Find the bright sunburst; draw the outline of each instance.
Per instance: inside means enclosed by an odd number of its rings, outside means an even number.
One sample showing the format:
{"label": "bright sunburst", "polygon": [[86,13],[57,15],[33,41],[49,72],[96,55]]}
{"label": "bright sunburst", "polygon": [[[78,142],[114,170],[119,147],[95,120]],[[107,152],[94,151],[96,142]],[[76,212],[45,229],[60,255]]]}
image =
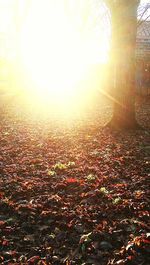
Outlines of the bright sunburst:
{"label": "bright sunburst", "polygon": [[80,81],[85,79],[88,74],[92,64],[96,63],[98,60],[98,54],[101,54],[101,61],[106,61],[107,53],[107,45],[101,43],[101,50],[97,40],[94,35],[84,34],[71,20],[65,9],[64,1],[49,1],[45,0],[43,5],[42,1],[33,1],[32,5],[31,5],[27,20],[22,31],[21,50],[23,61],[27,72],[34,85],[33,84],[32,92],[40,97],[40,98],[49,100],[50,98],[53,102],[63,105],[66,109],[71,107],[76,100],[81,99],[85,92],[79,85]]}

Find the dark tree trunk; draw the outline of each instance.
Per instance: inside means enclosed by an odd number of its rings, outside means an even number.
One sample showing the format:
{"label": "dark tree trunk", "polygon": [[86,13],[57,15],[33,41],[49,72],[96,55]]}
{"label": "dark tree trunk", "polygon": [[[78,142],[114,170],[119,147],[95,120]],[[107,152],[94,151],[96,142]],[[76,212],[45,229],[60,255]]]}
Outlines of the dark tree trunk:
{"label": "dark tree trunk", "polygon": [[110,10],[111,14],[112,28],[112,49],[111,56],[114,73],[113,96],[114,103],[113,114],[111,121],[107,124],[112,128],[129,129],[139,128],[136,120],[135,113],[135,51],[136,45],[137,23],[137,10],[139,1],[135,0],[120,0],[112,2],[111,0]]}

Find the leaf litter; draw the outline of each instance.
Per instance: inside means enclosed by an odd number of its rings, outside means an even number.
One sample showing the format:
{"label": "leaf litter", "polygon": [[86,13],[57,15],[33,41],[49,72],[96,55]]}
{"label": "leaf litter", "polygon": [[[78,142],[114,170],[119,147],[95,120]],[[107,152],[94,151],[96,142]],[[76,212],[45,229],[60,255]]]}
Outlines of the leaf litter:
{"label": "leaf litter", "polygon": [[[29,115],[12,111],[16,106],[10,106],[1,114],[0,149],[0,256],[0,264],[38,264],[93,265],[150,265],[150,214],[149,210],[150,201],[149,197],[150,157],[149,151],[150,143],[150,134],[148,130],[137,132],[113,132],[102,128],[101,116],[106,109],[98,110],[89,114],[81,119],[68,124],[50,121],[49,119],[42,120],[34,119]],[[143,125],[147,125],[150,118],[150,109],[147,103],[148,108],[141,106],[136,106],[140,121]],[[107,118],[111,115],[109,111]]]}

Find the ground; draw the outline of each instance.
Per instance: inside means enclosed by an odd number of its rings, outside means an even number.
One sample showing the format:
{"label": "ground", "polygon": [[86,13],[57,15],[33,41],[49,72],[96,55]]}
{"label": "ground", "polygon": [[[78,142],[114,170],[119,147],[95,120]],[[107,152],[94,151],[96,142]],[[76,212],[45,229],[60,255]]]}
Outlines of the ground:
{"label": "ground", "polygon": [[125,132],[113,132],[103,126],[110,118],[112,109],[111,103],[105,100],[91,109],[79,119],[74,119],[70,124],[66,121],[61,122],[45,118],[41,120],[40,115],[33,117],[27,113],[22,112],[22,106],[14,102],[1,105],[0,136],[0,169],[1,173],[0,182],[0,264],[37,264],[96,265],[150,265],[150,250],[149,245],[150,241],[149,220],[149,181],[150,173],[149,169],[150,145],[150,100],[138,101],[136,106],[137,118],[145,130]]}

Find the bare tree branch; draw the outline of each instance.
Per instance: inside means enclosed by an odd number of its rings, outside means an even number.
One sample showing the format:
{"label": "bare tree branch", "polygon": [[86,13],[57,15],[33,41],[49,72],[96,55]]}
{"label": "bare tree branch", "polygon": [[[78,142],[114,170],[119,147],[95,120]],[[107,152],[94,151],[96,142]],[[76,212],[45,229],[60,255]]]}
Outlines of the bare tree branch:
{"label": "bare tree branch", "polygon": [[150,7],[150,6],[147,6],[144,10],[139,19],[140,21],[142,19],[144,15],[148,10]]}

